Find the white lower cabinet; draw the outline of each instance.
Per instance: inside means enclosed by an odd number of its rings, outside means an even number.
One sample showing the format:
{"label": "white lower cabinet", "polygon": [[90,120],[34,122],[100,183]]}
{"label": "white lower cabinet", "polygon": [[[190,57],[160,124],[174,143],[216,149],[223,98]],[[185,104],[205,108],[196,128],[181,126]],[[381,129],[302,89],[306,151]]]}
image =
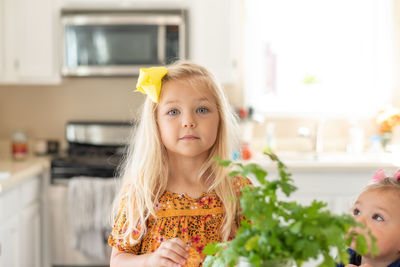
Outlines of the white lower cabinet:
{"label": "white lower cabinet", "polygon": [[314,199],[327,203],[327,208],[332,212],[336,214],[351,214],[351,208],[358,195],[372,178],[375,170],[367,168],[354,170],[338,169],[334,170],[330,169],[326,170],[307,170],[303,171],[295,170],[292,177],[298,189],[291,197],[292,200],[297,200],[304,204],[310,204]]}
{"label": "white lower cabinet", "polygon": [[20,264],[21,256],[19,248],[20,247],[19,228],[19,216],[14,216],[0,224],[0,266],[9,267],[17,267],[21,266]]}
{"label": "white lower cabinet", "polygon": [[[292,201],[297,201],[304,205],[308,205],[314,200],[325,202],[328,210],[335,214],[351,214],[350,210],[358,195],[372,178],[376,170],[375,166],[369,167],[347,169],[339,167],[337,168],[332,167],[326,168],[291,168],[288,163],[288,170],[292,175],[291,177],[297,189],[288,199]],[[267,179],[272,180],[276,179],[278,175],[275,169],[269,165],[267,166],[268,174]],[[287,199],[282,193],[281,195],[282,199]]]}
{"label": "white lower cabinet", "polygon": [[36,202],[33,204],[26,208],[21,212],[20,219],[20,227],[21,225],[20,234],[20,249],[21,255],[25,255],[21,259],[21,267],[41,267],[41,241],[40,222],[41,224],[39,204],[40,203]]}
{"label": "white lower cabinet", "polygon": [[43,267],[42,250],[43,242],[42,238],[43,234],[41,230],[42,219],[40,191],[41,175],[38,175],[26,180],[26,181],[12,189],[1,194],[0,195],[0,267]]}

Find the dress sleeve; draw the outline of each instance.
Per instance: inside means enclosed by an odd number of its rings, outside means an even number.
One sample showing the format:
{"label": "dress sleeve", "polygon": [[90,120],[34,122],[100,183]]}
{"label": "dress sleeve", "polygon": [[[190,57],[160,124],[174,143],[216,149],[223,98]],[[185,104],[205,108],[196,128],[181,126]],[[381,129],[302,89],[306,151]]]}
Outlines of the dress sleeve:
{"label": "dress sleeve", "polygon": [[241,192],[242,188],[243,188],[248,185],[253,186],[253,185],[249,178],[245,177],[235,177],[234,180],[234,185],[237,196],[239,196]]}
{"label": "dress sleeve", "polygon": [[[141,240],[139,243],[132,245],[129,241],[125,242],[122,238],[118,238],[118,235],[122,233],[127,229],[125,224],[127,220],[126,217],[127,212],[126,211],[126,198],[122,198],[117,215],[115,218],[111,234],[108,239],[108,244],[116,248],[121,251],[130,253],[135,254],[140,254],[141,246]],[[139,233],[135,232],[130,235],[134,238],[132,239],[136,239],[139,237]]]}

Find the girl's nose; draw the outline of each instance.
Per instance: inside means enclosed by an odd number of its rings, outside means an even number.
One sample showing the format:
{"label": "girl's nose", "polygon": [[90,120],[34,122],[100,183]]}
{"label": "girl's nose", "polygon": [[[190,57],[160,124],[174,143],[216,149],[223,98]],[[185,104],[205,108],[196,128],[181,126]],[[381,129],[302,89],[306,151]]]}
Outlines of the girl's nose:
{"label": "girl's nose", "polygon": [[185,122],[184,124],[184,128],[194,128],[195,127],[195,123],[192,121],[188,122]]}
{"label": "girl's nose", "polygon": [[195,121],[193,117],[194,116],[188,115],[183,118],[183,127],[186,128],[194,128],[196,125]]}

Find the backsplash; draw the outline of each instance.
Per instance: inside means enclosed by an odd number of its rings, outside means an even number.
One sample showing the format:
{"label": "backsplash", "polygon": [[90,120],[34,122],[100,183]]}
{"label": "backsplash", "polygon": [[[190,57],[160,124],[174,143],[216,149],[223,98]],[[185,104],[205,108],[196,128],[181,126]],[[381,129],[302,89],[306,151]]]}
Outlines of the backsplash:
{"label": "backsplash", "polygon": [[[254,123],[253,137],[255,149],[262,149],[266,142],[266,123],[274,123],[275,127],[276,147],[277,151],[312,151],[313,147],[311,138],[306,138],[298,135],[298,129],[301,127],[306,127],[310,129],[311,135],[315,134],[317,120],[311,119],[288,118],[284,119],[280,118],[281,119],[268,119],[263,123]],[[322,152],[342,152],[346,151],[349,140],[349,132],[350,124],[347,119],[327,119],[324,123],[320,137],[322,142]],[[364,150],[368,149],[370,136],[377,134],[378,128],[374,120],[372,119],[365,119],[358,122],[364,133]]]}
{"label": "backsplash", "polygon": [[[74,78],[63,80],[62,85],[52,86],[0,86],[0,139],[10,139],[13,132],[18,129],[23,129],[27,132],[28,138],[32,141],[39,138],[48,139],[55,139],[61,141],[61,148],[65,147],[65,126],[67,121],[76,120],[89,120],[106,121],[110,120],[129,121],[133,119],[144,98],[141,94],[133,93],[136,82],[135,78]],[[298,136],[297,132],[300,127],[307,126],[312,132],[316,125],[316,120],[310,119],[286,118],[267,118],[264,123],[254,122],[253,137],[253,145],[257,150],[265,146],[266,123],[273,122],[275,126],[276,145],[278,150],[310,151],[312,147],[311,141],[303,137]],[[326,119],[322,133],[323,151],[345,151],[349,140],[349,122],[345,119]],[[364,131],[365,147],[368,146],[370,136],[377,134],[378,129],[373,119],[366,119],[359,122]],[[237,107],[242,105],[242,92],[238,86],[230,85],[224,85],[230,102]]]}
{"label": "backsplash", "polygon": [[140,94],[133,93],[137,78],[97,78],[93,79],[81,78],[63,80],[62,84],[55,86],[0,86],[0,138],[5,139],[10,138],[13,131],[19,129],[24,129],[30,138],[64,139],[64,133],[66,122],[72,120],[82,120],[109,121],[118,120],[129,121],[134,117],[138,107],[142,104],[144,97]]}

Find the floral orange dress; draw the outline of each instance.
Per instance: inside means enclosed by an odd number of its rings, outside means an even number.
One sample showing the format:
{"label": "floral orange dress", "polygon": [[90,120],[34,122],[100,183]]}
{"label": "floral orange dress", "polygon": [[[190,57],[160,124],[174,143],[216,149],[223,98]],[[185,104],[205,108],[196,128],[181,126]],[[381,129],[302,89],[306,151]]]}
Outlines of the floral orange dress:
{"label": "floral orange dress", "polygon": [[[222,241],[220,230],[224,218],[222,202],[214,191],[203,193],[199,198],[195,199],[183,193],[176,193],[165,191],[161,196],[156,207],[156,213],[157,219],[151,217],[147,223],[147,232],[141,241],[134,245],[129,244],[117,239],[112,236],[121,231],[126,220],[125,204],[121,203],[118,215],[114,224],[111,235],[108,240],[109,245],[115,247],[121,251],[136,254],[143,254],[155,251],[163,241],[177,237],[181,239],[200,255],[201,261],[206,257],[202,252],[205,246],[209,243]],[[241,188],[252,183],[248,178],[236,177],[234,181],[235,190],[239,195]]]}

